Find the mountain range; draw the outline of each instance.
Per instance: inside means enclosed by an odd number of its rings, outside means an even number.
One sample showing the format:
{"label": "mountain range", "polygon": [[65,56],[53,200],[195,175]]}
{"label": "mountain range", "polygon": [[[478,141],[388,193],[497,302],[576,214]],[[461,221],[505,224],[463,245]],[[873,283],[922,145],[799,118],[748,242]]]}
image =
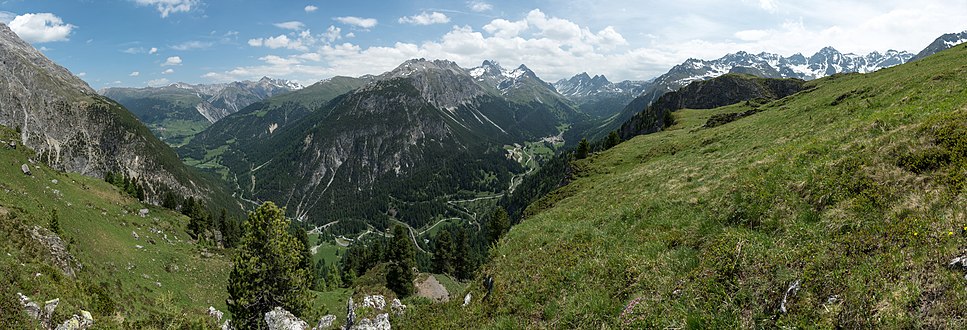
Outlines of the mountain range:
{"label": "mountain range", "polygon": [[193,84],[177,83],[161,87],[129,88],[108,88],[100,90],[99,93],[120,103],[130,110],[156,134],[166,142],[173,145],[182,145],[195,134],[217,121],[255,102],[277,95],[304,88],[299,84],[294,82],[264,77],[257,81],[245,81],[217,84]]}
{"label": "mountain range", "polygon": [[564,97],[525,66],[509,71],[490,61],[484,62],[480,67],[465,69],[450,61],[415,59],[403,63],[394,70],[378,75],[358,78],[336,77],[297,91],[258,102],[216,123],[196,136],[179,150],[188,162],[213,169],[233,184],[239,195],[252,200],[276,200],[288,205],[293,217],[320,222],[329,219],[366,219],[377,224],[389,215],[417,226],[436,216],[457,212],[448,208],[446,196],[464,192],[500,193],[508,187],[511,176],[521,171],[520,165],[508,158],[503,146],[560,134],[559,127],[583,118]]}
{"label": "mountain range", "polygon": [[571,143],[583,136],[597,139],[619,129],[621,125],[643,110],[662,95],[679,89],[693,82],[705,80],[731,73],[741,73],[767,78],[792,78],[806,80],[811,80],[836,74],[853,72],[866,73],[908,62],[915,56],[909,52],[891,50],[884,52],[873,52],[866,55],[844,54],[831,47],[826,47],[809,57],[799,54],[787,57],[771,53],[754,54],[746,52],[737,52],[712,60],[689,59],[654,79],[632,100],[620,110],[612,110],[612,116],[579,124],[564,137]]}

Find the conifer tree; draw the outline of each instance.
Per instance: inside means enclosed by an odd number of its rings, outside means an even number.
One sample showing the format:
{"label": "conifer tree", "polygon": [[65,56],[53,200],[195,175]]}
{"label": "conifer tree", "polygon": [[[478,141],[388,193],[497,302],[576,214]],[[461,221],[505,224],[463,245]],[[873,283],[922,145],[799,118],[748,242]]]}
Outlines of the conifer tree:
{"label": "conifer tree", "polygon": [[508,213],[502,208],[498,207],[493,213],[489,222],[488,223],[488,239],[490,244],[497,242],[510,228],[510,223]]}
{"label": "conifer tree", "polygon": [[575,152],[575,158],[578,159],[583,159],[587,157],[589,155],[590,151],[590,145],[586,138],[582,138],[582,139],[579,143],[577,148]]}
{"label": "conifer tree", "polygon": [[411,295],[414,291],[414,287],[413,282],[414,278],[413,269],[415,265],[415,251],[409,235],[408,230],[398,225],[393,228],[393,237],[390,248],[389,255],[390,264],[388,272],[386,276],[387,287],[394,292],[400,297],[405,297]]}
{"label": "conifer tree", "polygon": [[621,143],[621,139],[617,132],[613,131],[609,133],[609,134],[606,141],[606,147],[604,148],[609,149]]}
{"label": "conifer tree", "polygon": [[435,248],[433,258],[434,271],[443,274],[454,274],[455,248],[449,230],[442,230],[436,235],[434,244]]}
{"label": "conifer tree", "polygon": [[61,235],[61,229],[59,225],[59,217],[58,213],[56,209],[51,210],[51,218],[49,224],[49,229],[54,233],[58,235]]}
{"label": "conifer tree", "polygon": [[310,300],[309,291],[312,284],[306,269],[300,267],[302,245],[297,238],[288,233],[289,222],[284,216],[284,211],[271,202],[267,202],[251,213],[244,225],[245,233],[233,259],[233,269],[229,277],[227,306],[233,317],[233,325],[239,329],[265,329],[263,318],[265,313],[277,307],[281,307],[297,316],[301,316],[308,308]]}

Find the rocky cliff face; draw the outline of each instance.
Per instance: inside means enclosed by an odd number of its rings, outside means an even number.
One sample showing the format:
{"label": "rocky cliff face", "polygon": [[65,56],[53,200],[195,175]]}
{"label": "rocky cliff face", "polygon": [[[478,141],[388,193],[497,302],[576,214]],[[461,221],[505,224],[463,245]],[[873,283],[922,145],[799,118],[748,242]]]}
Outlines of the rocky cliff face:
{"label": "rocky cliff face", "polygon": [[5,25],[0,24],[0,124],[20,130],[22,143],[37,151],[41,159],[57,169],[98,177],[109,171],[120,172],[148,183],[149,194],[155,192],[161,184],[183,193],[201,194],[205,189],[192,180],[189,171],[182,165],[173,151],[158,140],[129,112],[120,105],[99,95],[84,82],[23,41]]}

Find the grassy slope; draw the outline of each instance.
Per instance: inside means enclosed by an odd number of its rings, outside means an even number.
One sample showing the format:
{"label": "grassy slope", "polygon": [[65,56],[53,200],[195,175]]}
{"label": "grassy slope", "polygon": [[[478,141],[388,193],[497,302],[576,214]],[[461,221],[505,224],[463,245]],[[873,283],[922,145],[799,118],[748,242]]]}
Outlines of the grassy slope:
{"label": "grassy slope", "polygon": [[[173,318],[156,324],[149,321],[165,313],[177,315],[185,311],[200,317],[210,304],[224,311],[225,291],[230,264],[228,258],[217,253],[211,258],[202,257],[199,247],[189,242],[185,229],[188,219],[182,215],[151,206],[149,217],[141,218],[135,214],[145,206],[101,180],[74,174],[61,173],[41,165],[31,166],[33,177],[22,174],[19,166],[34,154],[22,146],[16,150],[0,147],[0,221],[4,230],[0,240],[0,267],[4,268],[2,300],[15,301],[17,292],[23,292],[38,302],[61,297],[60,317],[65,318],[82,309],[92,311],[99,326],[107,328],[154,327],[166,322],[178,324]],[[35,224],[46,228],[52,210],[57,210],[64,240],[68,240],[71,253],[83,266],[76,280],[67,279],[46,260],[49,254],[22,232]],[[2,140],[15,138],[15,133],[0,127]],[[102,292],[109,298],[100,300],[92,292]],[[135,232],[141,237],[137,240],[131,232]]]}
{"label": "grassy slope", "polygon": [[[964,184],[967,167],[967,47],[960,46],[921,61],[865,75],[836,76],[809,83],[817,88],[765,105],[764,112],[712,129],[699,128],[712,113],[745,111],[742,106],[675,113],[679,123],[665,132],[637,137],[608,151],[578,162],[578,179],[537,204],[553,205],[518,225],[498,244],[495,259],[481,270],[496,279],[494,297],[462,309],[460,302],[431,306],[415,306],[403,328],[554,328],[767,327],[793,325],[812,328],[855,327],[964,327],[967,314],[967,283],[962,272],[944,267],[967,244]],[[950,164],[935,167],[899,166],[901,159],[945,159],[916,155],[947,154]],[[798,279],[802,289],[788,298],[788,313],[778,312],[787,289]],[[475,298],[483,297],[479,283],[472,288]]]}

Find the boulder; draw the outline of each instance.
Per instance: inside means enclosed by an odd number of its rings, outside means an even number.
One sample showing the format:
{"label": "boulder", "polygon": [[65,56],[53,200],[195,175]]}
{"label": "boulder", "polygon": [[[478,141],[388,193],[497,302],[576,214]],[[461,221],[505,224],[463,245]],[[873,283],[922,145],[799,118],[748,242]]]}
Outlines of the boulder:
{"label": "boulder", "polygon": [[462,306],[466,307],[467,306],[469,305],[472,299],[472,297],[471,293],[467,293],[467,294],[464,299],[464,302]]}
{"label": "boulder", "polygon": [[336,319],[335,315],[330,314],[322,317],[319,322],[317,326],[312,329],[314,330],[323,330],[331,328]]}
{"label": "boulder", "polygon": [[216,323],[221,321],[224,315],[223,312],[220,311],[216,309],[212,306],[210,306],[208,311],[208,315],[216,320]]}
{"label": "boulder", "polygon": [[384,296],[380,295],[375,295],[371,296],[364,296],[363,306],[365,307],[372,308],[376,310],[381,311],[386,308],[386,304]]}
{"label": "boulder", "polygon": [[28,165],[26,164],[22,164],[21,169],[23,173],[23,174],[28,175],[32,175]]}
{"label": "boulder", "polygon": [[402,302],[398,299],[394,299],[391,303],[391,309],[393,312],[395,316],[399,316],[403,314],[404,313],[407,306],[401,303]]}
{"label": "boulder", "polygon": [[389,320],[389,316],[386,312],[378,315],[373,319],[364,318],[360,320],[357,324],[349,329],[356,330],[391,330],[391,325]]}
{"label": "boulder", "polygon": [[268,329],[273,330],[308,330],[309,328],[308,324],[304,321],[298,318],[289,312],[280,307],[276,307],[271,311],[267,312],[264,317]]}
{"label": "boulder", "polygon": [[22,305],[24,309],[27,313],[32,319],[40,321],[45,315],[43,310],[34,302],[28,297],[19,292],[17,294],[20,299]]}
{"label": "boulder", "polygon": [[84,330],[89,328],[93,326],[94,321],[90,313],[82,310],[80,316],[75,314],[71,318],[67,320],[56,328],[56,330]]}
{"label": "boulder", "polygon": [[147,216],[149,214],[149,210],[147,208],[143,208],[139,210],[139,216],[143,218]]}

